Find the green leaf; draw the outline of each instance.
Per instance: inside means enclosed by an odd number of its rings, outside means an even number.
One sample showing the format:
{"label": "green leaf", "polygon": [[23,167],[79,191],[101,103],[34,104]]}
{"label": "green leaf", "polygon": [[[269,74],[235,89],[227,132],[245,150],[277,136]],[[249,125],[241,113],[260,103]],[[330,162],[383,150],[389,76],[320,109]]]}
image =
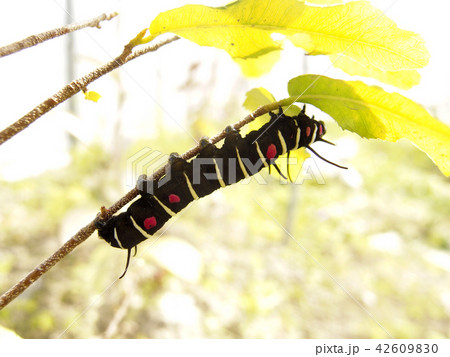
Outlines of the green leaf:
{"label": "green leaf", "polygon": [[394,142],[402,138],[408,139],[429,156],[446,176],[450,176],[450,128],[430,115],[422,106],[407,98],[397,93],[389,93],[376,86],[369,86],[359,81],[344,81],[316,75],[303,75],[290,80],[288,84],[288,90],[292,100],[309,103],[317,107],[334,118],[342,128],[356,133],[365,138],[376,138]]}
{"label": "green leaf", "polygon": [[382,11],[375,8],[365,1],[356,1],[334,6],[310,6],[301,1],[293,0],[240,0],[223,7],[209,7],[202,5],[188,5],[159,14],[150,24],[150,37],[153,38],[161,34],[169,32],[175,33],[200,45],[217,47],[226,51],[234,58],[244,59],[257,57],[282,48],[283,40],[272,34],[280,34],[311,55],[330,55],[343,54],[357,62],[366,69],[376,69],[386,71],[410,70],[423,67],[428,63],[429,54],[421,37],[412,32],[399,29],[394,22],[385,16]]}

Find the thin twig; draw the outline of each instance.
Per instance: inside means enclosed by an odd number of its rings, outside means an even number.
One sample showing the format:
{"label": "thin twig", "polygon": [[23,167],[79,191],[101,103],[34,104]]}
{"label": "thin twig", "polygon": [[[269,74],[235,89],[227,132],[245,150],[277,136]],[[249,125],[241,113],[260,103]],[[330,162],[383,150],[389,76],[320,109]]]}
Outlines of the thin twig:
{"label": "thin twig", "polygon": [[126,45],[123,51],[119,56],[88,74],[78,79],[73,81],[49,98],[40,104],[24,116],[11,125],[0,132],[0,145],[12,137],[26,128],[43,115],[77,93],[86,89],[87,85],[104,75],[121,66],[131,60],[146,53],[154,51],[167,44],[179,39],[178,35],[170,38],[156,44],[147,46],[139,51],[137,56],[131,53],[134,46],[134,40],[130,41],[130,43]]}
{"label": "thin twig", "polygon": [[32,284],[76,247],[90,236],[95,230],[94,222],[92,222],[81,229],[69,240],[62,246],[51,256],[34,269],[25,277],[0,297],[0,309],[1,309],[13,300]]}
{"label": "thin twig", "polygon": [[[91,235],[96,230],[95,223],[98,217],[80,230],[73,236],[60,248],[51,256],[34,269],[24,278],[12,287],[0,297],[0,310],[2,309],[18,296],[45,273]],[[232,126],[237,130],[254,120],[255,118],[274,110],[280,106],[284,106],[290,104],[295,101],[296,97],[290,97],[286,99],[260,107],[240,121]],[[112,205],[109,209],[103,209],[100,215],[102,220],[107,220],[124,206],[135,198],[139,193],[138,189],[134,188],[118,201]],[[184,153],[182,157],[187,160],[198,154],[201,149],[200,144]],[[225,130],[210,139],[213,144],[214,144],[226,137]],[[165,167],[161,167],[150,179],[155,180],[162,176]]]}
{"label": "thin twig", "polygon": [[2,47],[0,47],[0,57],[3,57],[33,46],[54,38],[88,27],[94,27],[101,28],[100,22],[111,19],[118,15],[117,11],[110,14],[103,14],[99,16],[89,20],[83,22],[70,24],[62,27],[57,28],[44,32],[34,35],[32,35],[24,39],[10,44]]}

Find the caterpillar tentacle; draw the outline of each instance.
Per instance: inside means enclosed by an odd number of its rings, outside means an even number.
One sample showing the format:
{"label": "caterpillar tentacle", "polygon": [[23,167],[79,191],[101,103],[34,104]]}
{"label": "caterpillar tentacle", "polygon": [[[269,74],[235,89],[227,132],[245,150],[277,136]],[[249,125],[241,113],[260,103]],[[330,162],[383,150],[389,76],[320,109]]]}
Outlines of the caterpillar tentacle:
{"label": "caterpillar tentacle", "polygon": [[288,181],[288,178],[284,176],[280,169],[276,163],[274,163],[272,164],[277,171],[281,177],[287,181]]}
{"label": "caterpillar tentacle", "polygon": [[312,149],[309,145],[305,147],[310,150],[312,152],[318,157],[322,160],[330,164],[342,169],[348,169],[348,168],[337,164],[330,161],[326,159],[320,155],[313,149]]}
{"label": "caterpillar tentacle", "polygon": [[[275,163],[276,159],[281,155],[300,148],[306,147],[323,160],[340,168],[346,168],[329,161],[317,154],[310,145],[317,141],[324,141],[325,129],[323,122],[314,120],[305,114],[305,106],[297,116],[286,116],[280,107],[278,114],[270,112],[271,120],[258,130],[253,131],[243,137],[232,127],[227,127],[225,140],[222,147],[218,148],[206,138],[201,139],[201,151],[197,156],[188,162],[175,153],[170,155],[164,176],[157,181],[150,181],[144,178],[139,179],[137,185],[141,197],[130,205],[127,211],[113,217],[106,222],[99,222],[97,226],[100,238],[108,242],[111,246],[128,250],[127,269],[129,262],[132,248],[149,238],[171,218],[193,201],[210,194],[217,189],[230,185],[255,174],[265,167],[274,166],[281,176],[287,179]],[[291,180],[288,164],[287,177]]]}
{"label": "caterpillar tentacle", "polygon": [[290,174],[289,165],[290,151],[288,151],[287,156],[286,164],[287,172],[288,179],[290,182],[294,182],[293,181]]}
{"label": "caterpillar tentacle", "polygon": [[[130,249],[127,249],[127,255],[126,266],[124,271],[120,277],[117,279],[122,279],[125,275],[128,269],[130,261],[131,256],[131,252],[132,248],[128,248]],[[136,246],[135,247],[136,249]]]}

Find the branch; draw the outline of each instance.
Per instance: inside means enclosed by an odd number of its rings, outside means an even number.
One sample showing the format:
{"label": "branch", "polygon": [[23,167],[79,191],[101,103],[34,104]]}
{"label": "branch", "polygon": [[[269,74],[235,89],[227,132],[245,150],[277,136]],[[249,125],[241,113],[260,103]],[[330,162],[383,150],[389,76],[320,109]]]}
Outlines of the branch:
{"label": "branch", "polygon": [[12,137],[26,128],[43,115],[77,93],[86,89],[87,85],[104,75],[121,66],[131,60],[146,53],[155,51],[161,47],[174,41],[179,39],[179,36],[174,36],[159,43],[142,48],[134,54],[130,53],[137,42],[135,38],[130,43],[125,46],[123,51],[120,55],[104,65],[96,69],[90,73],[78,79],[73,81],[49,98],[40,104],[24,116],[11,125],[0,132],[0,145]]}
{"label": "branch", "polygon": [[81,229],[68,241],[51,256],[34,269],[24,278],[3,294],[0,298],[0,310],[13,300],[58,262],[63,258],[95,231],[95,224],[92,222]]}
{"label": "branch", "polygon": [[[103,207],[97,218],[81,229],[73,236],[60,248],[51,256],[34,269],[24,278],[12,287],[0,297],[0,310],[2,309],[18,296],[45,273],[83,242],[96,230],[95,223],[98,219],[107,220],[124,206],[135,198],[139,193],[138,189],[134,188],[118,201],[112,205],[109,209]],[[255,119],[255,118],[274,110],[281,106],[291,105],[298,97],[290,97],[281,101],[262,106],[232,126],[238,130]],[[191,159],[199,153],[201,149],[200,145],[197,146],[185,152],[182,156],[185,160]],[[225,138],[226,134],[225,129],[222,132],[211,138],[211,142],[214,144]],[[150,179],[155,180],[161,177],[164,172],[164,166],[154,173]]]}
{"label": "branch", "polygon": [[110,14],[103,14],[90,20],[85,21],[80,23],[75,23],[71,24],[34,35],[28,37],[24,39],[2,47],[0,47],[0,57],[3,57],[33,46],[46,41],[81,29],[87,27],[95,27],[100,28],[100,22],[112,19],[119,14],[115,12]]}
{"label": "branch", "polygon": [[[7,305],[18,296],[43,275],[79,245],[92,235],[92,233],[96,230],[95,219],[81,229],[53,254],[38,266],[33,269],[27,276],[17,283],[6,292],[0,296],[0,310]],[[132,200],[138,193],[137,189],[133,189],[110,208],[112,210],[118,210]]]}

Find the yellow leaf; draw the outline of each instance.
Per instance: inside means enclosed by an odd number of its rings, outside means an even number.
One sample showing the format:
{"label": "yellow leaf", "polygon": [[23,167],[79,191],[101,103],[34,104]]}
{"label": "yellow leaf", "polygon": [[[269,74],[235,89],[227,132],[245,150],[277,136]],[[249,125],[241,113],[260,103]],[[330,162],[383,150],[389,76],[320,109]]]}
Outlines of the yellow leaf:
{"label": "yellow leaf", "polygon": [[397,93],[389,93],[376,86],[369,86],[359,81],[344,81],[316,75],[303,75],[289,81],[288,90],[293,99],[314,105],[334,118],[343,129],[349,130],[367,138],[377,138],[394,142],[402,138],[408,139],[429,156],[446,176],[450,176],[450,127],[431,116],[422,106],[407,98]]}
{"label": "yellow leaf", "polygon": [[250,111],[254,111],[259,107],[271,103],[276,102],[275,97],[265,88],[260,87],[258,88],[254,88],[246,93],[246,100],[244,101],[243,106]]}
{"label": "yellow leaf", "polygon": [[[271,103],[276,102],[275,98],[269,91],[261,87],[252,89],[246,93],[246,99],[243,104],[246,109],[252,112],[256,110],[259,107]],[[243,132],[247,133],[253,130],[257,130],[266,123],[270,120],[269,114],[264,114],[248,124]]]}
{"label": "yellow leaf", "polygon": [[[246,99],[243,104],[244,107],[250,111],[254,111],[261,106],[276,102],[275,98],[267,89],[260,87],[252,89],[246,93]],[[258,117],[247,125],[247,132],[253,130],[257,130],[271,119],[269,114],[265,114]],[[287,115],[292,116],[296,115],[300,112],[300,108],[295,105],[283,106],[283,112]]]}
{"label": "yellow leaf", "polygon": [[344,55],[329,55],[330,59],[335,67],[339,68],[351,75],[356,75],[373,78],[378,80],[381,82],[389,84],[405,90],[409,89],[414,86],[419,84],[421,78],[419,73],[415,70],[386,71],[380,70],[374,67],[367,67]]}
{"label": "yellow leaf", "polygon": [[234,58],[235,62],[239,64],[241,68],[243,74],[248,77],[258,77],[265,73],[267,73],[271,70],[274,65],[280,58],[280,51],[274,51],[263,55],[256,58],[247,58],[243,59],[239,58]]}
{"label": "yellow leaf", "polygon": [[342,4],[343,2],[343,0],[307,0],[306,2],[310,4],[325,5],[331,5]]}
{"label": "yellow leaf", "polygon": [[310,6],[303,2],[295,0],[240,0],[223,7],[209,7],[202,5],[188,5],[159,14],[150,24],[150,34],[154,37],[167,32],[171,32],[204,46],[212,46],[225,50],[234,58],[254,58],[282,48],[282,40],[272,34],[279,34],[284,36],[297,46],[301,47],[311,55],[325,54],[329,55],[344,54],[366,68],[388,71],[395,71],[420,68],[428,63],[429,54],[421,37],[412,32],[399,29],[394,22],[366,1],[356,1],[334,6]]}
{"label": "yellow leaf", "polygon": [[101,97],[102,96],[98,93],[94,91],[88,91],[83,93],[85,94],[85,99],[88,100],[95,102],[97,102]]}

